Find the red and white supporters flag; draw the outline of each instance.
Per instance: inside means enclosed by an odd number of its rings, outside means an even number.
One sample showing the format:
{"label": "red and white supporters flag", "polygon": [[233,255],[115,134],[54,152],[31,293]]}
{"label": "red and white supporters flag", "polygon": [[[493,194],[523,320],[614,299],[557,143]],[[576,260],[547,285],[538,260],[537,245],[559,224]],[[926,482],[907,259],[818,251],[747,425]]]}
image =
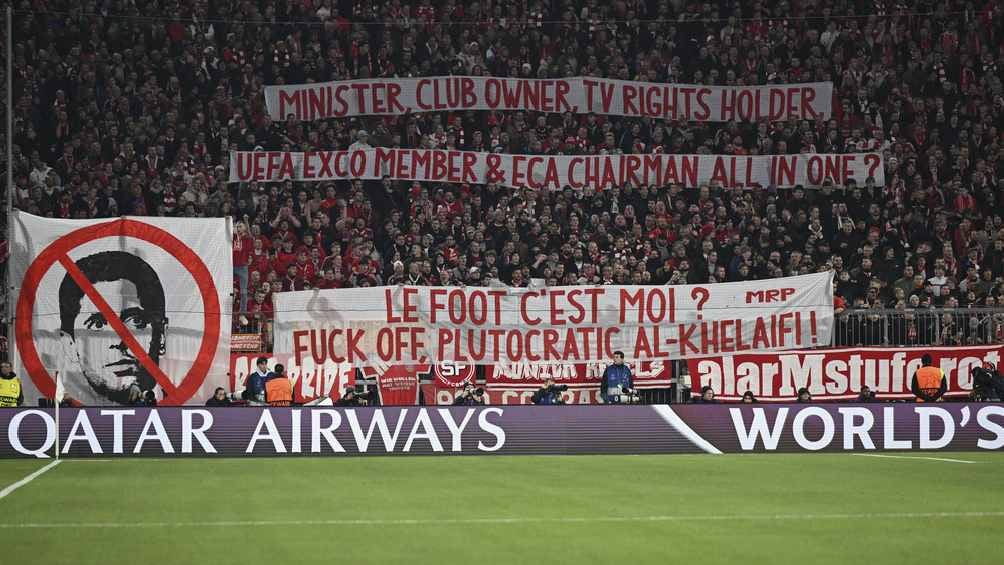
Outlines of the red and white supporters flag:
{"label": "red and white supporters flag", "polygon": [[270,118],[277,121],[294,120],[305,121],[366,115],[400,115],[412,113],[465,110],[519,110],[552,113],[587,113],[701,122],[814,120],[831,117],[833,84],[829,82],[751,86],[722,86],[639,82],[587,77],[575,77],[559,79],[532,79],[468,76],[442,76],[417,78],[388,78],[289,85],[265,86],[266,107]]}
{"label": "red and white supporters flag", "polygon": [[15,302],[15,332],[14,365],[24,384],[27,404],[36,404],[39,397],[54,398],[57,370],[67,395],[86,405],[127,404],[152,391],[161,405],[202,404],[217,386],[227,386],[230,339],[230,295],[232,288],[231,225],[226,219],[187,219],[140,217],[94,220],[54,220],[17,212],[12,215],[14,247],[10,265]]}
{"label": "red and white supporters flag", "polygon": [[692,188],[705,184],[733,188],[819,186],[828,181],[840,186],[852,179],[862,185],[871,177],[879,187],[885,184],[883,161],[881,153],[763,155],[759,156],[648,154],[584,155],[544,155],[508,154],[443,150],[377,148],[365,150],[290,152],[277,151],[231,152],[229,159],[229,182],[282,182],[288,180],[305,182],[362,179],[376,180],[386,178],[397,180],[481,184],[497,183],[505,186],[538,189],[588,188],[602,189],[629,184],[633,186],[661,186],[676,184]]}
{"label": "red and white supporters flag", "polygon": [[605,362],[619,349],[631,360],[648,361],[710,356],[716,354],[802,348],[829,343],[832,327],[832,273],[826,272],[795,277],[706,285],[654,286],[574,286],[541,288],[435,287],[396,286],[302,291],[275,295],[275,352],[291,356],[299,366],[308,358],[318,365],[330,362],[369,366],[455,362],[466,364],[567,364]]}
{"label": "red and white supporters flag", "polygon": [[750,391],[761,401],[791,402],[795,399],[800,388],[807,388],[815,400],[851,400],[857,398],[863,385],[867,385],[879,400],[912,399],[911,382],[924,354],[931,354],[934,365],[944,370],[948,385],[946,397],[967,397],[972,390],[972,370],[986,362],[998,365],[1004,346],[906,348],[862,348],[828,349],[759,354],[741,354],[688,360],[692,389],[695,394],[704,386],[712,386],[719,400],[738,401],[746,391]]}

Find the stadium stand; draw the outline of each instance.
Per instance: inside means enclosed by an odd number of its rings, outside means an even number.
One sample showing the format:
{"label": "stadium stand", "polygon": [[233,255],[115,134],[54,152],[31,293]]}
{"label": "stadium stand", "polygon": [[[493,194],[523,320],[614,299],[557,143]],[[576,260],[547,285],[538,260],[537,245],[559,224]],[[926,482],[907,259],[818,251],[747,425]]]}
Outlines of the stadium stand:
{"label": "stadium stand", "polygon": [[[516,287],[538,277],[550,284],[650,284],[738,281],[834,269],[837,273],[838,344],[1004,342],[1004,316],[980,309],[978,314],[924,314],[925,308],[994,308],[1004,290],[1004,68],[1004,19],[1000,2],[722,1],[513,2],[391,1],[74,2],[53,0],[15,4],[14,205],[31,213],[67,219],[127,215],[232,216],[250,228],[235,244],[235,330],[258,331],[270,316],[270,293],[280,290],[395,284],[488,284],[493,278]],[[648,186],[542,192],[501,187],[393,182],[226,184],[227,151],[342,149],[354,144],[532,153],[679,153],[770,154],[877,150],[885,153],[887,186],[854,185],[752,190]],[[444,112],[388,117],[273,123],[263,114],[262,85],[341,79],[446,74],[547,77],[584,75],[667,82],[742,84],[833,81],[834,118],[812,122],[689,124],[663,120],[523,112]]]}

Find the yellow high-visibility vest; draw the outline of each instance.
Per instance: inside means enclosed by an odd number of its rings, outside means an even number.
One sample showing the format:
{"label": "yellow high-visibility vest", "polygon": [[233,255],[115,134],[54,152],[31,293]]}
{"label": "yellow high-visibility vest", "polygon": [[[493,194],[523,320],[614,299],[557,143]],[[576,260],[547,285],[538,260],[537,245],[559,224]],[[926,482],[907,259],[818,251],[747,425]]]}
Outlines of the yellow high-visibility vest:
{"label": "yellow high-visibility vest", "polygon": [[10,379],[0,378],[0,407],[16,407],[18,404],[18,400],[21,394],[21,380],[16,376]]}

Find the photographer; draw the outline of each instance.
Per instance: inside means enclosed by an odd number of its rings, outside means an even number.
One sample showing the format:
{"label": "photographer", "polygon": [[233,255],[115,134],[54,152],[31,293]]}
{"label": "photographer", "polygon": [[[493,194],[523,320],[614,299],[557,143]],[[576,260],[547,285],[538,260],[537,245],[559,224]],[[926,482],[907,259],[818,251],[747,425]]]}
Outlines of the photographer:
{"label": "photographer", "polygon": [[349,385],[344,388],[344,393],[340,399],[334,404],[337,406],[345,406],[354,407],[367,406],[368,404],[367,394],[360,394],[356,393],[355,386]]}
{"label": "photographer", "polygon": [[454,406],[488,405],[488,401],[483,388],[479,388],[475,389],[473,385],[469,383],[466,383],[460,395],[457,396],[453,403]]}
{"label": "photographer", "polygon": [[633,376],[629,367],[624,362],[624,355],[621,350],[614,353],[613,363],[604,370],[600,386],[600,396],[604,403],[619,403],[637,401],[633,387]]}
{"label": "photographer", "polygon": [[568,390],[568,385],[555,385],[553,379],[548,378],[542,387],[535,391],[531,399],[532,403],[536,405],[561,405],[565,403],[560,393]]}

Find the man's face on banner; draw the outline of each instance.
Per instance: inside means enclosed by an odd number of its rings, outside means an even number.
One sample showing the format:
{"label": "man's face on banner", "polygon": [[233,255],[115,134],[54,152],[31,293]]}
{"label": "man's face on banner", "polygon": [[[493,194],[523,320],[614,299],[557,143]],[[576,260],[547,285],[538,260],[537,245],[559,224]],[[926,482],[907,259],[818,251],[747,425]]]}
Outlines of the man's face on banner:
{"label": "man's face on banner", "polygon": [[[138,360],[86,294],[81,300],[81,311],[74,321],[75,343],[81,369],[88,383],[97,391],[115,392],[127,390],[135,384],[142,389],[150,388],[139,381],[140,376],[148,374]],[[121,320],[127,329],[156,363],[160,357],[159,343],[154,344],[153,321],[148,312],[141,307],[136,285],[130,281],[122,279],[94,284],[95,288]]]}

